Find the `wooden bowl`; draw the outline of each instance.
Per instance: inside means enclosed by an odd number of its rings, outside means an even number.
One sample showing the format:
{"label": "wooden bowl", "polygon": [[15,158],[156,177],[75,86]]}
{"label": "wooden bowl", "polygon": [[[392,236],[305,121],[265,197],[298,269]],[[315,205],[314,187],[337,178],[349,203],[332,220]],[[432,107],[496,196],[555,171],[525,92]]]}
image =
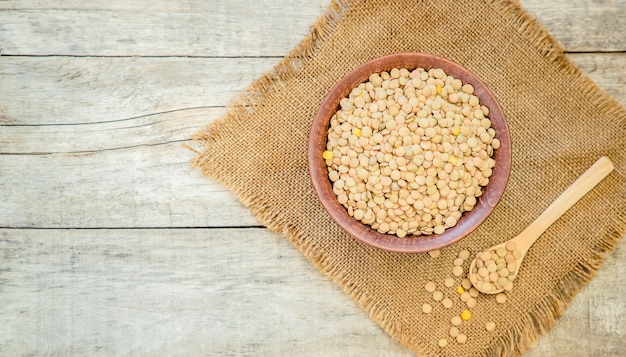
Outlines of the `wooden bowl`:
{"label": "wooden bowl", "polygon": [[[308,148],[308,167],[314,190],[323,206],[330,216],[339,226],[356,239],[371,246],[388,251],[406,253],[426,252],[444,247],[458,241],[470,233],[484,221],[493,210],[502,196],[508,181],[511,165],[511,144],[509,131],[504,114],[494,95],[479,78],[468,70],[455,63],[440,57],[423,53],[398,53],[374,59],[361,65],[342,78],[331,90],[323,101],[314,118],[309,137]],[[475,94],[483,105],[489,108],[489,118],[501,144],[500,148],[494,151],[495,166],[487,186],[483,187],[483,192],[472,210],[464,213],[455,226],[447,229],[442,234],[422,235],[409,235],[403,238],[390,234],[382,234],[351,217],[343,206],[338,202],[337,197],[332,190],[332,185],[328,175],[327,167],[322,155],[326,148],[327,136],[331,118],[339,108],[340,99],[348,96],[353,88],[366,81],[372,73],[391,70],[393,68],[406,68],[410,70],[420,67],[425,69],[442,68],[447,74],[473,85]]]}

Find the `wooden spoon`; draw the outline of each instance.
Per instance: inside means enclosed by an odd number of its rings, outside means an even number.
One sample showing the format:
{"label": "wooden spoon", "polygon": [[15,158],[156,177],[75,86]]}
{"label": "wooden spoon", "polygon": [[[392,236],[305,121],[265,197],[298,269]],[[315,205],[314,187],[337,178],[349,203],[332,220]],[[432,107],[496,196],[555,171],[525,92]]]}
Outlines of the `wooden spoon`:
{"label": "wooden spoon", "polygon": [[[485,250],[490,252],[502,247],[505,247],[507,243],[514,242],[516,249],[520,251],[521,255],[516,261],[516,267],[509,280],[514,280],[518,273],[522,262],[526,254],[535,241],[541,236],[545,230],[549,227],[571,207],[610,173],[614,168],[612,162],[606,157],[601,157],[584,173],[559,196],[539,217],[517,236],[508,241]],[[468,277],[476,289],[485,294],[494,294],[502,292],[503,288],[488,291],[484,288],[485,284],[479,285],[479,277],[477,274],[476,263],[477,259],[475,258],[470,265]],[[493,285],[489,287],[493,289]]]}

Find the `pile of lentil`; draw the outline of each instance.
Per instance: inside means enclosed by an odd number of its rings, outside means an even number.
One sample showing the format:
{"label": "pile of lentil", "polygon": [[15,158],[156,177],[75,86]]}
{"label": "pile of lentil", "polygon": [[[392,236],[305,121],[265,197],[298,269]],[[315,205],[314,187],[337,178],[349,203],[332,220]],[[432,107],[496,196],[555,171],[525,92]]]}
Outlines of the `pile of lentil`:
{"label": "pile of lentil", "polygon": [[[448,318],[450,322],[448,336],[443,336],[436,342],[439,347],[444,348],[453,341],[460,344],[466,343],[471,336],[467,335],[469,331],[465,323],[472,319],[479,319],[484,325],[484,329],[488,332],[494,332],[497,324],[486,316],[475,317],[471,311],[477,307],[479,299],[488,303],[488,295],[479,296],[481,292],[475,288],[465,274],[466,269],[470,262],[471,253],[465,249],[460,251],[454,261],[449,276],[439,283],[429,281],[425,283],[424,288],[427,292],[432,293],[432,302],[423,302],[422,309],[424,314],[436,313],[439,317]],[[507,294],[500,293],[495,296],[496,303],[503,304],[507,301]],[[440,250],[428,252],[435,259],[440,256]]]}
{"label": "pile of lentil", "polygon": [[463,213],[472,210],[488,181],[495,163],[493,152],[501,145],[488,117],[489,109],[480,103],[472,85],[448,75],[441,69],[418,69],[395,68],[387,72],[374,73],[340,102],[340,109],[331,117],[324,155],[334,193],[351,216],[381,233],[394,234],[398,236],[439,234],[456,225]]}
{"label": "pile of lentil", "polygon": [[513,287],[513,282],[521,257],[521,252],[518,250],[515,242],[509,240],[505,245],[493,250],[487,250],[476,255],[476,263],[469,275],[471,279],[472,284],[477,287],[480,292],[487,293],[501,290],[510,291]]}

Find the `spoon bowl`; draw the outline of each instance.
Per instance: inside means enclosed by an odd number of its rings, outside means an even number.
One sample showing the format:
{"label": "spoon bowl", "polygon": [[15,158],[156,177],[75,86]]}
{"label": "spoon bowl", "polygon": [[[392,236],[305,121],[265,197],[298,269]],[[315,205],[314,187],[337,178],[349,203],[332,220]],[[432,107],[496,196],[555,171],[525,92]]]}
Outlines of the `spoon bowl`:
{"label": "spoon bowl", "polygon": [[[512,282],[517,276],[525,256],[533,244],[545,231],[550,226],[580,199],[608,175],[614,168],[613,163],[605,156],[601,157],[557,198],[539,217],[517,236],[505,242],[487,249],[478,255],[470,264],[468,276],[474,287],[479,291],[486,294],[495,294],[512,289]],[[492,256],[491,252],[496,252],[497,257],[506,259],[508,275],[495,273],[499,276],[494,281],[493,268],[487,269],[487,265],[495,261],[490,259],[483,259]],[[507,252],[512,252],[515,264],[508,266],[510,259],[506,258]],[[511,283],[501,284],[497,281],[504,276]],[[485,277],[485,270],[481,270],[479,265],[485,266],[489,275]]]}

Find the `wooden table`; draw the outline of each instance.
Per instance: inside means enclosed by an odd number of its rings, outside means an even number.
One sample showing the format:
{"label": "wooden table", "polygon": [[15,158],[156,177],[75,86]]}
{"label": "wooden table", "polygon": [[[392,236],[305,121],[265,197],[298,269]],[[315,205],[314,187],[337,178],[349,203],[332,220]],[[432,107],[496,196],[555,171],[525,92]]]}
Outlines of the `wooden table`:
{"label": "wooden table", "polygon": [[[92,1],[32,1],[3,0],[0,9],[0,355],[269,355],[348,355],[401,356],[410,354],[379,329],[344,293],[313,268],[284,238],[267,230],[220,184],[204,177],[187,163],[194,155],[181,147],[195,131],[223,114],[228,100],[281,59],[308,31],[330,0]],[[600,85],[626,104],[626,0],[603,1],[583,0],[562,1],[522,0],[522,4],[537,17],[562,44],[571,59]],[[616,356],[626,349],[626,240],[622,240],[590,285],[580,293],[555,327],[532,348],[528,356]]]}

